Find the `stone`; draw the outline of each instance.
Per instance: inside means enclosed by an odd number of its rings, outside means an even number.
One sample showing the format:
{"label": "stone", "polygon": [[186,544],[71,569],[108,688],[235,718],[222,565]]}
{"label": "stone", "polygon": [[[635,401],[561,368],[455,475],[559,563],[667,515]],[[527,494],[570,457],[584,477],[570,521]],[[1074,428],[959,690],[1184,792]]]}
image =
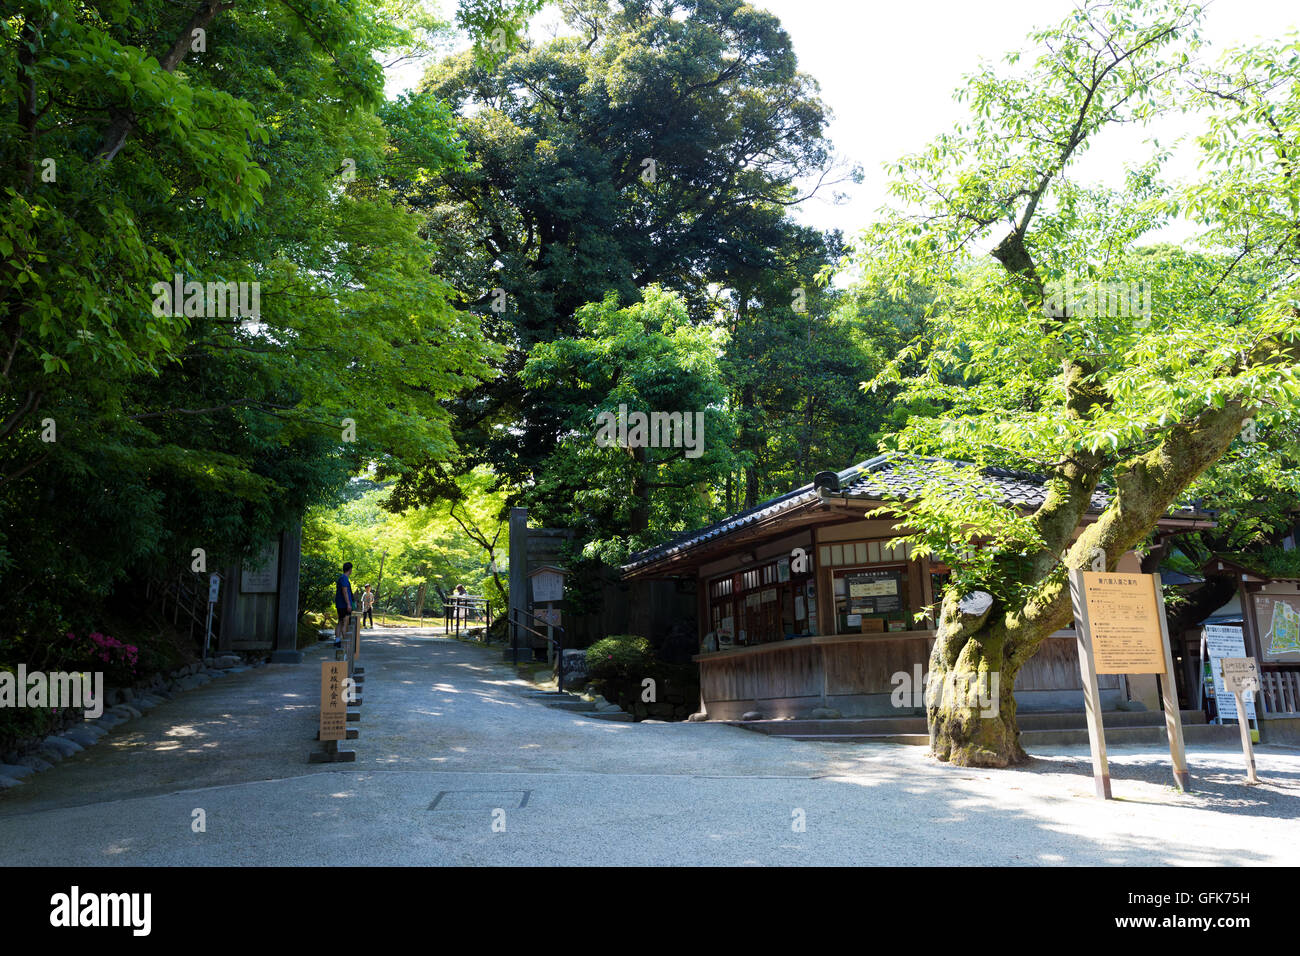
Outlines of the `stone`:
{"label": "stone", "polygon": [[755,711],[744,712],[741,719],[745,721],[750,721],[765,720],[765,715],[761,712]]}
{"label": "stone", "polygon": [[92,746],[98,742],[98,737],[87,729],[80,727],[76,727],[64,732],[63,737],[74,742],[82,748],[86,748]]}
{"label": "stone", "polygon": [[19,779],[32,775],[36,772],[34,768],[25,765],[4,763],[0,765],[0,777],[9,777],[15,779]]}
{"label": "stone", "polygon": [[135,697],[135,694],[133,690],[129,688],[125,688],[120,691],[120,703],[124,704],[128,704],[132,703]]}
{"label": "stone", "polygon": [[81,751],[84,749],[80,744],[63,736],[59,736],[51,735],[43,740],[43,746],[52,747],[66,757]]}
{"label": "stone", "polygon": [[79,725],[79,729],[83,730],[91,734],[97,739],[107,736],[108,730],[102,727],[97,726],[97,724],[91,721],[87,721]]}
{"label": "stone", "polygon": [[126,719],[137,718],[142,716],[141,711],[129,704],[122,704],[112,708],[111,712],[120,716]]}
{"label": "stone", "polygon": [[142,695],[136,698],[131,704],[140,712],[146,712],[156,707],[159,702],[156,698]]}
{"label": "stone", "polygon": [[703,722],[709,719],[707,714],[703,712],[696,712],[689,715],[687,719],[690,722]]}
{"label": "stone", "polygon": [[99,717],[87,722],[86,726],[97,728],[106,734],[116,727],[123,723],[124,719],[119,715],[115,714],[110,711],[107,711]]}
{"label": "stone", "polygon": [[224,669],[232,668],[240,665],[242,662],[239,657],[232,655],[226,655],[217,659],[215,666]]}
{"label": "stone", "polygon": [[65,755],[62,750],[52,745],[43,742],[36,752],[38,756],[52,764],[59,763],[64,759]]}
{"label": "stone", "polygon": [[211,681],[212,678],[205,672],[199,672],[194,675],[193,679],[197,682],[196,686],[200,686]]}
{"label": "stone", "polygon": [[22,785],[22,781],[17,778],[4,776],[0,776],[0,790],[8,789],[14,787]]}
{"label": "stone", "polygon": [[811,711],[811,719],[818,720],[842,719],[841,712],[833,708],[818,707]]}
{"label": "stone", "polygon": [[32,768],[35,772],[42,772],[52,768],[53,764],[46,760],[36,754],[28,754],[18,758],[14,763]]}

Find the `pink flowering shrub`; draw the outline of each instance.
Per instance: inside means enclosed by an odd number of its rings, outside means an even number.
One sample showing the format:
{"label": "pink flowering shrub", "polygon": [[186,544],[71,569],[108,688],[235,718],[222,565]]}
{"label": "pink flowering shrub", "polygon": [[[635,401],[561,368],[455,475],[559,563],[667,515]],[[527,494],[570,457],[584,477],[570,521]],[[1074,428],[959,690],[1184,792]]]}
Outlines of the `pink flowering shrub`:
{"label": "pink flowering shrub", "polygon": [[65,636],[68,643],[65,649],[65,670],[104,671],[106,682],[111,685],[130,686],[139,675],[139,648],[98,632],[91,632],[82,639],[70,630]]}

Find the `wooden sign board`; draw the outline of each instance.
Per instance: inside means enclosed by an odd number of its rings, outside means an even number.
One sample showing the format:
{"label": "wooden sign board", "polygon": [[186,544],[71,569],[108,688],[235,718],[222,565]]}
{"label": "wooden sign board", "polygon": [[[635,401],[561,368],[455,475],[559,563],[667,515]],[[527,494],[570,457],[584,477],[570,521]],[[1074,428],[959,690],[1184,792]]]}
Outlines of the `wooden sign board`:
{"label": "wooden sign board", "polygon": [[345,740],[347,736],[347,704],[344,694],[344,681],[347,677],[347,663],[340,661],[324,661],[322,665],[320,720],[320,741]]}
{"label": "wooden sign board", "polygon": [[538,603],[559,602],[563,600],[564,580],[564,572],[557,568],[548,566],[534,571],[530,574],[533,602]]}
{"label": "wooden sign board", "polygon": [[1096,674],[1165,674],[1164,619],[1158,608],[1153,575],[1084,571],[1082,577],[1095,658]]}
{"label": "wooden sign board", "polygon": [[1257,663],[1254,658],[1222,658],[1222,671],[1225,687],[1228,692],[1237,695],[1252,694],[1257,693],[1260,687],[1260,675]]}
{"label": "wooden sign board", "polygon": [[241,581],[240,590],[244,593],[277,593],[279,547],[278,542],[274,542],[265,548],[255,560],[241,562]]}
{"label": "wooden sign board", "polygon": [[1088,730],[1097,796],[1112,799],[1097,673],[1152,673],[1161,675],[1162,702],[1175,782],[1180,790],[1187,791],[1190,782],[1185,753],[1180,713],[1173,678],[1174,669],[1159,575],[1070,570],[1070,584]]}

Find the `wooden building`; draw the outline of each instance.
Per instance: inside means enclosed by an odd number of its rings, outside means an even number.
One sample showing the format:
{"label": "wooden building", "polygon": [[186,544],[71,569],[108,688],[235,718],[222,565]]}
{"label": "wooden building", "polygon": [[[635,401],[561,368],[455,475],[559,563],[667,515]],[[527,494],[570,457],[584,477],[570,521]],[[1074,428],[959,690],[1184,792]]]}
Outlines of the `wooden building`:
{"label": "wooden building", "polygon": [[[812,483],[719,522],[631,556],[621,571],[628,580],[684,578],[697,581],[702,709],[713,719],[736,719],[753,710],[769,718],[806,718],[822,707],[849,717],[897,716],[920,713],[920,707],[895,707],[900,674],[922,688],[933,639],[933,620],[915,623],[914,614],[934,604],[948,577],[948,568],[912,554],[906,546],[889,548],[896,519],[864,517],[883,503],[914,499],[932,473],[936,460],[887,454],[836,473],[823,473]],[[1055,633],[1021,671],[1016,681],[1018,708],[1028,711],[1083,710],[1082,689],[1073,630]],[[991,498],[1030,512],[1044,500],[1043,477],[1010,469],[984,468],[980,473]],[[1100,676],[1103,705],[1111,708],[1130,698],[1154,701],[1152,687],[1132,686],[1121,676]],[[1184,509],[1161,521],[1165,530],[1209,526],[1206,516]],[[1101,513],[1109,498],[1096,493],[1085,525]],[[1120,563],[1120,570],[1139,570],[1138,558],[1130,552]]]}

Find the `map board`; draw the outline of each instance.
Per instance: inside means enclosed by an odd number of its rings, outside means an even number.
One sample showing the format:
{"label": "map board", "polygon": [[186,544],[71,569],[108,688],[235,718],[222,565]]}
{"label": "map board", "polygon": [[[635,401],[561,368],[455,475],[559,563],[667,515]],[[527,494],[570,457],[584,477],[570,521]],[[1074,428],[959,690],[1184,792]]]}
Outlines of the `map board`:
{"label": "map board", "polygon": [[1162,623],[1151,576],[1118,572],[1082,572],[1084,591],[1098,674],[1163,674],[1165,670]]}
{"label": "map board", "polygon": [[1253,596],[1255,616],[1260,638],[1260,649],[1264,660],[1272,662],[1300,662],[1300,595],[1285,595],[1266,593],[1258,593]]}

